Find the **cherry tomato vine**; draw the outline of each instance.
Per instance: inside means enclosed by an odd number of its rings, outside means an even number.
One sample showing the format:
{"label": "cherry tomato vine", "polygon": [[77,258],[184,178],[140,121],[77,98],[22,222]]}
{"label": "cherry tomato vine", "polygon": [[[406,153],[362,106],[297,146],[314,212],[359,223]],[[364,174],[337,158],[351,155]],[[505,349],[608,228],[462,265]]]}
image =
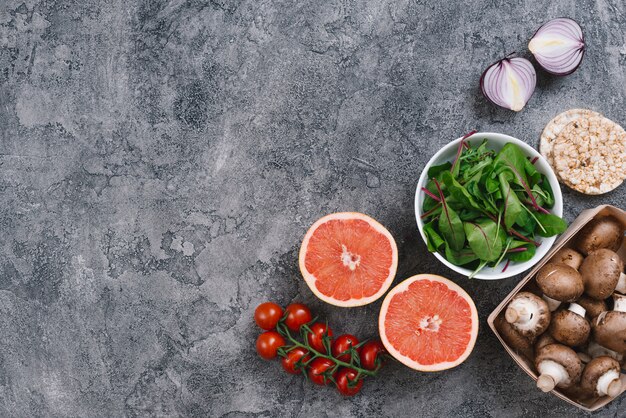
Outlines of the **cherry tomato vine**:
{"label": "cherry tomato vine", "polygon": [[333,383],[343,396],[352,396],[360,391],[365,377],[375,377],[387,358],[386,352],[379,340],[366,340],[358,343],[357,338],[349,334],[339,335],[333,343],[333,333],[327,323],[319,322],[312,316],[308,307],[302,304],[290,304],[279,319],[275,312],[282,312],[281,308],[273,303],[266,302],[258,306],[255,312],[255,320],[262,329],[266,330],[257,341],[257,352],[265,359],[271,359],[279,356],[284,370],[291,374],[302,374],[314,383],[322,385]]}

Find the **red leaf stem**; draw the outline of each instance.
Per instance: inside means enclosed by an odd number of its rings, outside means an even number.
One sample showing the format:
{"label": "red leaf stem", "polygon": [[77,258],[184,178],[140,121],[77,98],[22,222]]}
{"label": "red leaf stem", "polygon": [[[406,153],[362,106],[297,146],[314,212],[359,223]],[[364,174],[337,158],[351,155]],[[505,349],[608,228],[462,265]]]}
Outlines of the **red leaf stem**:
{"label": "red leaf stem", "polygon": [[421,190],[427,195],[438,202],[441,202],[441,200],[438,196],[434,195],[434,194],[424,187],[422,187]]}

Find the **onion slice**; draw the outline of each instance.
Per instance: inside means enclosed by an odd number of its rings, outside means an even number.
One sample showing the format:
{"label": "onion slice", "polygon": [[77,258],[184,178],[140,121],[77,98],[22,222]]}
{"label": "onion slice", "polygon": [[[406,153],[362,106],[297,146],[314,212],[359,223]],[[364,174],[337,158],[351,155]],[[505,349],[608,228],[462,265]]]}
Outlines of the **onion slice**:
{"label": "onion slice", "polygon": [[570,74],[576,70],[582,61],[585,49],[584,36],[581,28],[579,24],[570,18],[558,18],[549,21],[539,28],[529,43],[528,47],[534,56],[538,64],[548,72],[552,74],[561,76]]}
{"label": "onion slice", "polygon": [[490,65],[484,72],[481,77],[480,82],[482,92],[485,97],[498,106],[515,111],[520,111],[525,105],[533,94],[536,84],[536,73],[534,68],[531,63],[527,59],[519,57],[505,58]]}

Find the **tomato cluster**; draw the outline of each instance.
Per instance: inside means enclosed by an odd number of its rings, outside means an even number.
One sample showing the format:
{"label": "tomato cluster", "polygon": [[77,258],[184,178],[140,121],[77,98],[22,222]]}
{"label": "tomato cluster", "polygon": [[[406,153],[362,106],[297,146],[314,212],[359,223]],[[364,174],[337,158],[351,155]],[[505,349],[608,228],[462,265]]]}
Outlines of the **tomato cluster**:
{"label": "tomato cluster", "polygon": [[277,303],[265,302],[256,307],[254,318],[257,325],[265,331],[257,339],[256,348],[259,355],[266,360],[281,357],[282,368],[289,374],[304,374],[312,382],[319,385],[334,383],[340,393],[346,396],[352,396],[359,392],[363,384],[363,378],[367,376],[375,376],[386,358],[386,352],[380,340],[372,340],[361,342],[353,335],[343,334],[334,339],[332,330],[326,323],[314,321],[310,310],[305,304],[291,303],[284,311]]}

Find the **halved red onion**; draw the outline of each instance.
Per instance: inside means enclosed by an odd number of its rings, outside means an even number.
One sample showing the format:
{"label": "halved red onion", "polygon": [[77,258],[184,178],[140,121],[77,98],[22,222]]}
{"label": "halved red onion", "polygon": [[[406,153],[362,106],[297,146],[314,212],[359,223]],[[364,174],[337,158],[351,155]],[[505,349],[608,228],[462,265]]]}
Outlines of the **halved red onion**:
{"label": "halved red onion", "polygon": [[581,28],[578,23],[569,18],[558,18],[550,21],[541,26],[530,41],[528,47],[533,54],[538,64],[548,72],[555,75],[566,75],[570,74],[576,70],[582,61],[585,49],[584,36]]}
{"label": "halved red onion", "polygon": [[525,105],[532,95],[536,85],[536,73],[534,68],[531,63],[527,59],[519,57],[505,58],[489,66],[482,75],[480,81],[481,89],[484,96],[498,106],[515,111],[520,111]]}

